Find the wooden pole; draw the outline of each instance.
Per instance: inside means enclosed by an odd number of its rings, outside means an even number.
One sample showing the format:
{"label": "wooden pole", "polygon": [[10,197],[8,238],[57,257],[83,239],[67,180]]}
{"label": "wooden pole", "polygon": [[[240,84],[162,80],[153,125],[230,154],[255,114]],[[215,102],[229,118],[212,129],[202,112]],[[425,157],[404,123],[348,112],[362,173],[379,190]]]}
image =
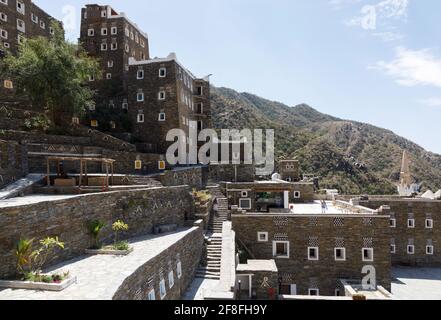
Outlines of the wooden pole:
{"label": "wooden pole", "polygon": [[107,161],[106,163],[106,191],[108,191],[109,187],[109,165]]}
{"label": "wooden pole", "polygon": [[79,183],[79,187],[83,186],[82,185],[82,181],[83,169],[83,162],[84,161],[80,160],[80,170]]}
{"label": "wooden pole", "polygon": [[88,162],[89,161],[85,160],[85,184],[89,185],[88,184]]}
{"label": "wooden pole", "polygon": [[111,184],[113,187],[114,183],[114,164],[112,161],[111,166]]}
{"label": "wooden pole", "polygon": [[47,160],[47,185],[49,188],[51,184],[50,183],[50,162],[48,157]]}

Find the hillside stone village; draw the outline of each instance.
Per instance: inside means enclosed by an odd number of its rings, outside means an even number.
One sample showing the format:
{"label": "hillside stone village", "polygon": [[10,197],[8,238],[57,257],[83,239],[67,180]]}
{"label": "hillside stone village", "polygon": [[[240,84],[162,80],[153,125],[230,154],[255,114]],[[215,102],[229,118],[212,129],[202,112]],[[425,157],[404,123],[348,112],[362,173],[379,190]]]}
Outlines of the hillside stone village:
{"label": "hillside stone village", "polygon": [[[23,129],[26,119],[43,115],[17,90],[14,79],[0,74],[0,299],[5,300],[194,300],[385,300],[417,297],[426,293],[395,285],[401,272],[441,268],[441,189],[420,193],[411,176],[408,154],[403,150],[401,179],[397,183],[397,196],[342,195],[336,190],[321,190],[317,181],[301,171],[297,159],[278,159],[274,174],[265,178],[255,175],[255,164],[213,162],[208,165],[173,166],[166,162],[166,152],[171,143],[165,140],[170,129],[179,128],[188,136],[191,129],[199,131],[212,127],[209,76],[197,77],[172,53],[162,58],[152,58],[147,34],[124,14],[107,5],[90,4],[82,8],[79,42],[89,56],[99,59],[102,76],[90,75],[88,85],[96,91],[96,105],[86,110],[86,116],[70,115],[67,134],[59,135]],[[0,58],[17,54],[20,43],[31,37],[53,37],[52,21],[63,25],[29,0],[0,0]],[[35,275],[41,281],[22,281],[17,277],[18,253],[29,239],[34,239],[34,248],[41,242],[48,255],[40,260]],[[112,114],[112,120],[105,116],[106,112]]]}

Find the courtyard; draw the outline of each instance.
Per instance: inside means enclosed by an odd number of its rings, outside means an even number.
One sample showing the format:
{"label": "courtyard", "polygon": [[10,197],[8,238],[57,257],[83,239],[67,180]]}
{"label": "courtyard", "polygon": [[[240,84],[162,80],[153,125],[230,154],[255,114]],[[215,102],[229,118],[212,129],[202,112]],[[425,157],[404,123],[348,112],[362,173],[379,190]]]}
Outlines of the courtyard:
{"label": "courtyard", "polygon": [[398,267],[394,267],[392,270],[392,293],[397,300],[441,300],[441,268],[420,268]]}

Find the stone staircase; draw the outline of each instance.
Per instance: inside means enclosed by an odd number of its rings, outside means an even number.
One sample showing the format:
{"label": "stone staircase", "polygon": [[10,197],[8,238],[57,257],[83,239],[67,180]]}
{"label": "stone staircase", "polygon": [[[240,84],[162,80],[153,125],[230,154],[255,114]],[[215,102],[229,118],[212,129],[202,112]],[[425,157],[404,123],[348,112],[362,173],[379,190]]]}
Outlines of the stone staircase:
{"label": "stone staircase", "polygon": [[223,223],[228,220],[228,201],[222,193],[219,188],[210,188],[210,192],[217,200],[218,208],[210,222],[208,228],[208,236],[206,242],[206,265],[199,268],[196,273],[196,278],[219,280],[220,276],[222,252],[222,241]]}

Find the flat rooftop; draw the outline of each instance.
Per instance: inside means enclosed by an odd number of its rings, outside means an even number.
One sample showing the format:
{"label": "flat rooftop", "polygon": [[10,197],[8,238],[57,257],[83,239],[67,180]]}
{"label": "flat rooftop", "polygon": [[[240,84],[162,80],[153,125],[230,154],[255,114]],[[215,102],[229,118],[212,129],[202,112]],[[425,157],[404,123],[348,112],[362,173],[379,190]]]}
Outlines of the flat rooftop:
{"label": "flat rooftop", "polygon": [[422,268],[400,267],[394,267],[392,270],[392,293],[396,299],[401,300],[441,300],[441,268]]}
{"label": "flat rooftop", "polygon": [[151,235],[134,239],[130,242],[135,250],[127,256],[121,257],[106,255],[84,256],[65,262],[45,271],[69,271],[70,274],[77,277],[77,283],[60,292],[25,290],[16,290],[8,289],[0,290],[0,300],[111,300],[126,278],[133,274],[135,271],[147,262],[179,241],[189,234],[197,229],[197,227],[179,229],[175,232],[155,236]]}

